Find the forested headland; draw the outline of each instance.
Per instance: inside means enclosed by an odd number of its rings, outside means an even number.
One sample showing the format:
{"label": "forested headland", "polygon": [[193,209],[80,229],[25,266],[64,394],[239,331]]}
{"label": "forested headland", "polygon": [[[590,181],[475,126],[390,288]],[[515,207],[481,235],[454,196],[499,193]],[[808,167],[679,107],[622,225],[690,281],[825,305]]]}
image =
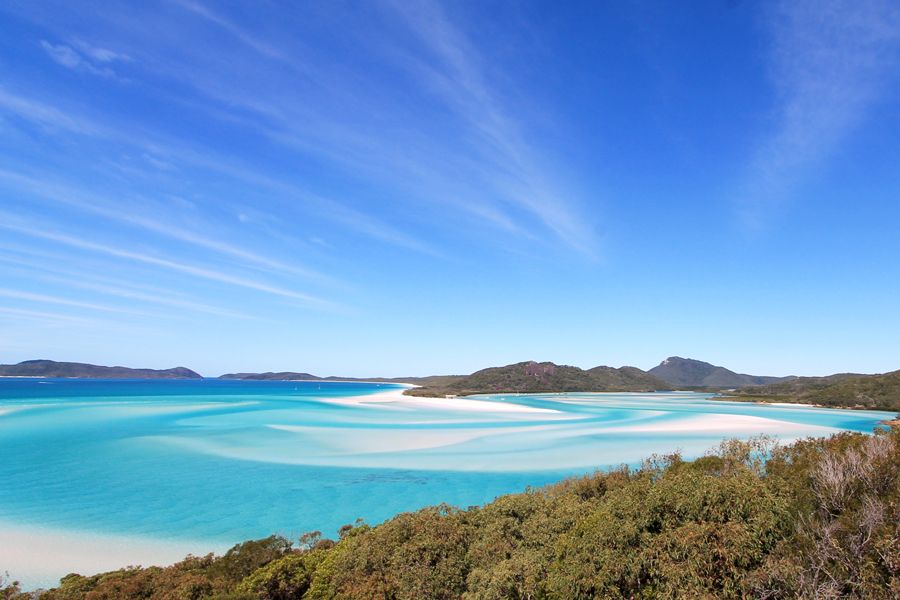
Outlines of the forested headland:
{"label": "forested headland", "polygon": [[773,384],[749,386],[730,392],[736,399],[754,401],[769,401],[792,402],[834,407],[873,409],[900,412],[900,370],[887,373],[874,375],[838,374],[825,377],[801,377]]}

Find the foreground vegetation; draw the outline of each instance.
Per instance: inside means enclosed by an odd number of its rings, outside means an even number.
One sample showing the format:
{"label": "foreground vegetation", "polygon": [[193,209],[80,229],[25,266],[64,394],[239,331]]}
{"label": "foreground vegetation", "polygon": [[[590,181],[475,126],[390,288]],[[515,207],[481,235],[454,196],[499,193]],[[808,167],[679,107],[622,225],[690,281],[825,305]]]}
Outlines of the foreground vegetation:
{"label": "foreground vegetation", "polygon": [[[131,568],[89,577],[69,574],[55,589],[42,593],[41,600],[182,599],[248,600],[404,599],[678,598],[900,598],[900,428],[870,436],[850,433],[778,447],[764,438],[750,442],[729,441],[704,458],[685,463],[678,455],[651,458],[639,469],[623,469],[567,480],[546,488],[501,497],[486,506],[460,510],[444,505],[400,515],[374,528],[360,522],[343,527],[334,542],[309,533],[296,545],[279,536],[243,543],[221,556],[190,557],[170,567]],[[0,585],[0,599],[26,598],[10,583]]]}

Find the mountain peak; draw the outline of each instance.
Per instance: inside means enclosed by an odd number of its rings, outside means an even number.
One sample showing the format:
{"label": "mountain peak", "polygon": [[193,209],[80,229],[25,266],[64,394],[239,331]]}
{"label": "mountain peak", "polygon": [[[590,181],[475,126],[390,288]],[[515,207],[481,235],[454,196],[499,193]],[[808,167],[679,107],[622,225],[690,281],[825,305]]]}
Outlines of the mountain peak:
{"label": "mountain peak", "polygon": [[672,356],[662,361],[659,365],[649,370],[648,373],[676,387],[695,387],[730,388],[779,382],[782,378],[741,374],[720,366],[695,359]]}
{"label": "mountain peak", "polygon": [[670,356],[662,361],[659,366],[663,366],[673,364],[696,364],[707,365],[714,366],[707,362],[691,358],[685,358],[678,356]]}

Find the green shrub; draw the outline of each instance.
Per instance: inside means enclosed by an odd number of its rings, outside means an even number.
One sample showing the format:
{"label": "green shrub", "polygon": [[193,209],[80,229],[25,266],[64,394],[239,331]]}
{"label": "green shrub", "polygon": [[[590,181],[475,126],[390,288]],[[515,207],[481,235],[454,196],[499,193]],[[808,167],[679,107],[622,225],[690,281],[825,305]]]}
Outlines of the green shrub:
{"label": "green shrub", "polygon": [[258,600],[301,600],[309,588],[316,568],[324,557],[325,552],[321,550],[314,550],[306,552],[286,555],[273,561],[265,566],[258,569],[242,581],[236,590]]}

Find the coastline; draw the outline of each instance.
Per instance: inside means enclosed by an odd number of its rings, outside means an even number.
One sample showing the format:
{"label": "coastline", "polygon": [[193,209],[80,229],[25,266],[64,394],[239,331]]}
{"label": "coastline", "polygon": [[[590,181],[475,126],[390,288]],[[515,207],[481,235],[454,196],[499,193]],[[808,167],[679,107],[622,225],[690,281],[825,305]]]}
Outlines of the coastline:
{"label": "coastline", "polygon": [[867,406],[857,404],[852,406],[842,405],[828,405],[816,403],[812,403],[794,402],[779,400],[777,396],[757,397],[745,395],[725,395],[720,394],[711,396],[710,400],[740,402],[771,406],[780,406],[796,408],[810,408],[833,409],[855,411],[899,412],[889,409]]}
{"label": "coastline", "polygon": [[[342,425],[265,425],[280,432],[321,438],[323,446],[328,445],[330,455],[297,464],[331,467],[374,468],[384,467],[382,454],[391,453],[392,468],[415,470],[449,470],[494,473],[525,471],[607,468],[586,445],[583,452],[571,449],[587,439],[605,439],[610,434],[627,434],[623,442],[636,457],[673,450],[671,435],[698,433],[698,440],[681,443],[687,457],[699,456],[712,445],[713,438],[769,434],[781,436],[786,442],[809,436],[826,436],[838,430],[823,426],[789,424],[774,418],[716,412],[703,413],[684,412],[676,419],[656,420],[652,410],[642,409],[641,418],[613,425],[608,421],[572,425],[565,421],[577,418],[564,411],[516,403],[516,395],[509,394],[498,400],[474,397],[431,398],[404,395],[403,391],[416,385],[391,383],[389,388],[372,393],[341,397],[316,396],[316,401],[347,405],[370,405],[398,411],[392,418],[405,419],[404,411],[435,411],[411,425],[452,425],[449,430],[431,429],[421,430],[401,424],[376,430],[363,430]],[[208,540],[166,540],[138,535],[121,535],[20,524],[0,519],[0,567],[29,589],[56,585],[58,578],[72,572],[88,575],[135,565],[170,565],[190,554],[221,553],[242,539],[226,544]],[[508,465],[492,450],[462,463],[457,448],[464,444],[479,444],[482,438],[502,434],[507,439],[528,439],[511,453]],[[465,426],[466,414],[474,420],[503,422],[503,427]],[[278,462],[262,456],[220,454],[229,458]],[[640,397],[644,394],[595,393],[597,399],[620,396]],[[784,405],[784,409],[810,409],[811,405]],[[453,411],[453,415],[440,415],[441,411]]]}
{"label": "coastline", "polygon": [[[321,398],[319,400],[332,403],[356,405],[365,404],[395,404],[399,406],[411,408],[433,408],[469,412],[510,413],[528,413],[550,415],[563,413],[556,410],[533,407],[507,402],[497,402],[467,397],[439,398],[410,396],[404,394],[402,390],[386,390],[382,392],[339,398]],[[403,384],[408,388],[419,387],[411,384]]]}

